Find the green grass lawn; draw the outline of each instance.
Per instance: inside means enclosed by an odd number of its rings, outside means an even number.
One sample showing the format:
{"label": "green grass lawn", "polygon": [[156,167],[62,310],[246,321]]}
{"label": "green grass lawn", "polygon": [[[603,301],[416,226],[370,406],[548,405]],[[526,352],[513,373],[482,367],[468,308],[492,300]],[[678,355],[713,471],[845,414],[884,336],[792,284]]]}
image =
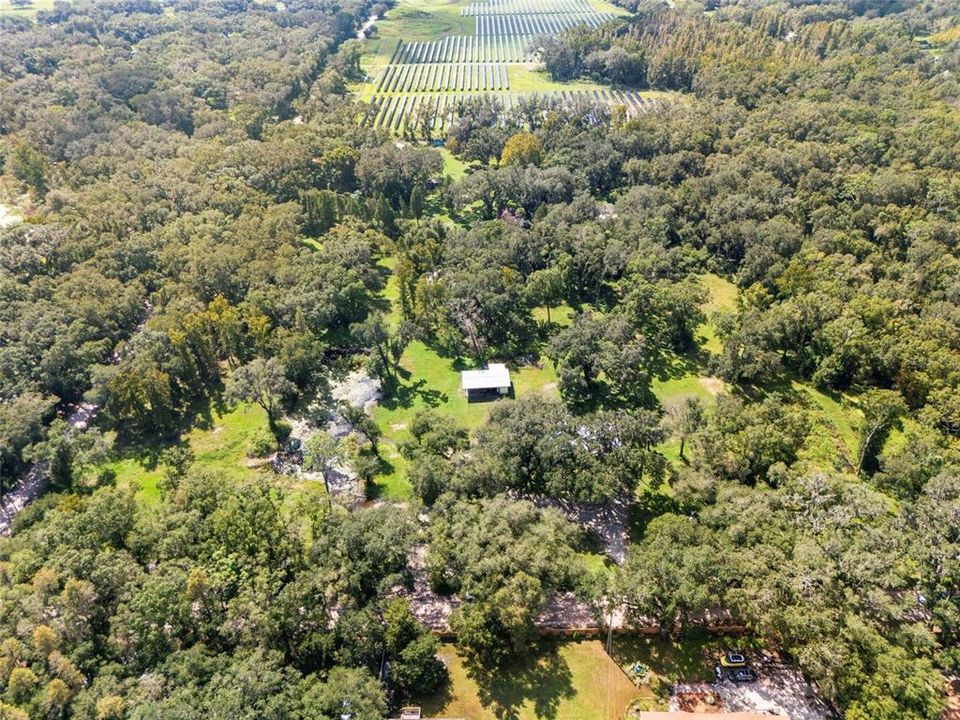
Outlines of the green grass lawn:
{"label": "green grass lawn", "polygon": [[399,0],[393,9],[387,12],[386,16],[377,22],[375,37],[382,39],[392,38],[401,39],[405,42],[417,42],[441,39],[450,35],[473,35],[475,31],[475,18],[461,16],[460,11],[464,3],[459,0]]}
{"label": "green grass lawn", "polygon": [[[374,480],[376,496],[394,499],[409,498],[410,487],[406,480],[406,462],[399,452],[399,444],[411,437],[408,428],[418,411],[431,408],[455,418],[457,422],[471,430],[478,428],[486,418],[494,403],[468,403],[460,391],[460,371],[468,367],[464,360],[442,357],[422,342],[414,341],[406,348],[400,363],[405,373],[400,387],[393,397],[386,398],[372,410],[372,416],[382,430],[381,453],[388,466],[384,474]],[[552,363],[544,358],[539,366],[527,365],[511,368],[514,397],[537,392],[556,393],[556,376]]]}
{"label": "green grass lawn", "polygon": [[[697,333],[699,351],[684,357],[676,357],[663,374],[653,380],[653,392],[664,407],[680,402],[687,397],[697,397],[709,408],[719,393],[729,391],[728,385],[718,378],[709,375],[705,366],[710,356],[722,352],[722,343],[716,334],[713,318],[716,313],[731,312],[735,311],[738,289],[731,281],[714,274],[705,274],[699,278],[709,295],[702,307],[707,316],[706,322],[699,327]],[[680,462],[678,441],[670,439],[657,448],[672,462]]]}
{"label": "green grass lawn", "polygon": [[[467,666],[455,645],[443,644],[440,655],[449,672],[449,684],[431,697],[415,699],[427,716],[468,718],[472,720],[533,720],[541,718],[556,720],[620,720],[629,706],[636,705],[643,709],[666,709],[665,698],[668,685],[679,682],[708,682],[712,680],[712,670],[720,653],[730,649],[730,641],[697,633],[688,633],[682,641],[632,635],[614,636],[611,655],[606,654],[601,640],[563,641],[543,640],[528,659],[515,662],[497,672],[479,672]],[[631,672],[636,663],[641,663],[648,671],[635,681]],[[738,639],[736,645],[747,650],[757,649],[751,639]]]}
{"label": "green grass lawn", "polygon": [[605,13],[611,13],[617,15],[626,17],[630,15],[630,12],[623,8],[605,0],[590,0],[590,4],[596,12]]}
{"label": "green grass lawn", "polygon": [[710,353],[719,354],[722,350],[722,341],[717,337],[712,315],[718,314],[732,314],[736,312],[739,289],[736,285],[727,279],[717,275],[708,273],[700,276],[700,281],[709,293],[709,298],[702,308],[707,315],[707,322],[701,326],[699,333],[702,338],[702,348]]}
{"label": "green grass lawn", "polygon": [[822,391],[805,382],[793,378],[790,384],[790,389],[806,400],[813,419],[813,427],[801,457],[821,467],[833,466],[838,470],[845,470],[855,465],[858,446],[858,434],[856,426],[862,416],[852,396],[829,394]]}
{"label": "green grass lawn", "polygon": [[[711,355],[722,353],[723,343],[716,333],[714,320],[718,314],[736,313],[739,289],[729,280],[714,274],[700,275],[700,280],[709,293],[709,297],[702,307],[708,319],[698,330],[699,354],[685,358],[678,358],[665,376],[655,379],[653,385],[654,393],[665,406],[689,396],[698,397],[709,407],[718,393],[731,391],[730,387],[719,379],[708,376],[705,366]],[[860,415],[853,397],[826,393],[797,378],[793,377],[770,389],[790,394],[807,406],[813,423],[810,435],[800,458],[818,467],[832,467],[837,470],[847,470],[853,462],[857,448],[857,425]],[[679,443],[671,439],[658,447],[670,461],[679,462]]]}
{"label": "green grass lawn", "polygon": [[[469,403],[460,391],[460,371],[472,367],[472,362],[463,359],[443,357],[421,341],[412,341],[401,356],[402,376],[400,386],[393,397],[383,399],[372,411],[372,416],[383,432],[380,450],[385,463],[384,472],[374,480],[373,495],[391,499],[407,499],[410,495],[410,486],[406,479],[406,462],[399,452],[399,444],[410,438],[409,425],[418,411],[431,408],[451,416],[468,429],[474,430],[482,424],[494,404],[489,402]],[[547,358],[541,358],[539,364],[510,367],[514,397],[534,393],[557,394],[555,369]],[[395,258],[384,258],[380,264],[388,275],[382,296],[390,305],[389,322],[394,325],[399,322],[398,291],[394,274]],[[553,321],[558,321],[569,312],[560,307],[551,311]]]}
{"label": "green grass lawn", "polygon": [[185,438],[195,455],[195,467],[214,472],[225,478],[234,479],[243,479],[261,472],[250,467],[250,462],[246,453],[252,439],[257,433],[269,431],[265,410],[256,405],[242,404],[232,409],[214,413],[209,423],[204,426],[193,428]]}
{"label": "green grass lawn", "polygon": [[142,507],[148,508],[154,506],[160,499],[158,483],[162,478],[164,473],[162,465],[151,463],[144,458],[125,457],[105,463],[102,467],[116,473],[116,483],[118,487],[135,491],[138,503]]}
{"label": "green grass lawn", "polygon": [[[509,65],[507,69],[510,88],[509,92],[516,92],[583,91],[604,90],[610,87],[588,80],[580,79],[564,82],[552,80],[546,70],[534,64],[521,64]],[[638,92],[645,98],[652,99],[660,97],[672,97],[677,94],[652,90]]]}
{"label": "green grass lawn", "polygon": [[613,660],[604,652],[602,644],[596,640],[577,642],[542,642],[528,660],[516,662],[502,670],[479,674],[466,667],[455,646],[443,645],[441,655],[449,671],[450,682],[440,693],[417,701],[426,716],[468,718],[472,720],[534,720],[538,718],[550,718],[554,720],[620,720],[631,702],[646,695],[645,691],[635,686]]}
{"label": "green grass lawn", "polygon": [[530,64],[523,65],[511,65],[507,68],[510,92],[529,92],[533,91],[542,92],[552,91],[599,90],[603,87],[595,82],[584,80],[575,80],[567,82],[560,82],[552,80],[546,71]]}
{"label": "green grass lawn", "polygon": [[449,176],[453,181],[457,181],[466,175],[466,171],[468,164],[458,158],[446,148],[439,149],[439,151],[443,159],[443,172],[445,176]]}
{"label": "green grass lawn", "polygon": [[[246,453],[251,439],[256,433],[267,430],[266,414],[258,405],[242,405],[222,412],[215,411],[208,420],[194,427],[184,438],[194,454],[194,468],[209,471],[227,480],[253,477],[265,471],[250,466]],[[163,478],[165,469],[162,460],[162,447],[149,450],[127,451],[97,467],[96,472],[107,470],[115,473],[117,487],[134,489],[142,506],[149,507],[159,501],[158,482]]]}
{"label": "green grass lawn", "polygon": [[34,0],[29,4],[23,7],[18,7],[14,5],[8,0],[0,0],[0,15],[13,15],[34,18],[37,12],[43,10],[52,10],[54,6],[54,0]]}

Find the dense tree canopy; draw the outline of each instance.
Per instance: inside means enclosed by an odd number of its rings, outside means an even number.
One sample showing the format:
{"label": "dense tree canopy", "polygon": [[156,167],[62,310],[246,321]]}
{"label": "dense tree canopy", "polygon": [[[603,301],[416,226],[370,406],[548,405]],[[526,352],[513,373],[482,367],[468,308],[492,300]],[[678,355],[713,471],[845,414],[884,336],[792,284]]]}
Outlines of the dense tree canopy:
{"label": "dense tree canopy", "polygon": [[[944,676],[960,672],[960,71],[960,5],[913,1],[622,0],[635,14],[594,29],[578,28],[536,42],[549,75],[660,91],[639,115],[532,95],[508,107],[486,100],[463,102],[445,131],[446,150],[471,167],[460,180],[444,179],[441,153],[417,142],[429,118],[418,120],[402,141],[358,123],[364,109],[346,90],[361,77],[356,29],[374,8],[368,2],[135,2],[56,4],[32,21],[0,16],[0,199],[18,203],[25,221],[0,231],[0,479],[6,482],[34,459],[57,490],[25,509],[0,547],[0,716],[20,718],[290,718],[371,720],[444,682],[436,644],[407,604],[413,558],[423,557],[432,589],[461,600],[450,621],[472,667],[502,666],[531,648],[538,616],[561,591],[591,592],[598,608],[621,602],[631,619],[680,635],[716,612],[786,651],[848,720],[935,720],[942,708]],[[396,449],[414,497],[348,510],[270,474],[251,482],[193,467],[184,432],[224,401],[258,402],[271,420],[270,452],[291,433],[283,412],[322,395],[331,369],[364,368],[381,380],[386,403],[413,402],[403,358],[412,347],[427,347],[458,368],[495,359],[523,366],[550,364],[557,386],[498,402],[472,431],[426,394]],[[581,560],[589,539],[550,506],[588,503],[633,505],[628,559],[587,586]],[[114,447],[166,447],[158,497],[149,504],[93,467]],[[322,434],[302,448],[307,466],[322,474],[360,454]],[[381,427],[355,409],[343,413],[369,441],[370,475],[383,469]],[[97,428],[78,435],[62,419],[82,399],[98,404]],[[732,282],[736,298],[715,304],[710,280]],[[662,389],[678,379],[696,386],[661,404]]]}

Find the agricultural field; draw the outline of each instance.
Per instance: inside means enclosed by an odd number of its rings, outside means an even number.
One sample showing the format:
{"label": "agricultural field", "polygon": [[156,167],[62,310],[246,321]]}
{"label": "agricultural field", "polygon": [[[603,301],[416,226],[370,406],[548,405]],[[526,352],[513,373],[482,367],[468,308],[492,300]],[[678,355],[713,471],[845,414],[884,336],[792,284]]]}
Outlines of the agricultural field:
{"label": "agricultural field", "polygon": [[415,4],[407,0],[390,11],[367,42],[364,65],[368,77],[358,93],[369,105],[364,122],[396,132],[415,131],[427,139],[446,130],[464,102],[486,98],[508,110],[533,97],[555,107],[591,105],[619,108],[629,116],[645,111],[655,99],[651,94],[610,89],[591,83],[556,83],[537,70],[537,39],[581,25],[597,28],[624,12],[597,0],[484,0],[464,5],[436,0]]}

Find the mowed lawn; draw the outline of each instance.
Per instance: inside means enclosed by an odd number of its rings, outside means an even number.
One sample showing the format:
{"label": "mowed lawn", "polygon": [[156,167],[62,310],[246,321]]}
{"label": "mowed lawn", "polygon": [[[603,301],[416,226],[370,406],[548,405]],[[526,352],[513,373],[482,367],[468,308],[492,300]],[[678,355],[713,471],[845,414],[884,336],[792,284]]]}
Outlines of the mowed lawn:
{"label": "mowed lawn", "polygon": [[610,13],[626,17],[631,14],[628,10],[605,0],[590,0],[590,4],[598,13]]}
{"label": "mowed lawn", "polygon": [[[451,416],[460,424],[472,431],[481,426],[497,401],[468,403],[460,390],[460,372],[475,366],[471,359],[443,357],[422,341],[413,341],[407,346],[400,360],[401,372],[399,387],[391,397],[384,398],[372,411],[372,416],[384,434],[379,449],[385,464],[383,473],[374,480],[373,494],[386,499],[407,499],[411,489],[406,479],[407,462],[400,454],[400,444],[411,437],[409,426],[418,412],[429,409]],[[510,365],[513,398],[535,393],[557,395],[555,368],[551,361],[542,356],[536,364]],[[393,268],[396,260],[388,258],[380,263],[389,275],[382,296],[391,306],[390,323],[399,323],[398,295]],[[558,319],[566,313],[556,309],[550,314]]]}
{"label": "mowed lawn", "polygon": [[25,6],[21,7],[14,5],[8,0],[0,0],[0,15],[12,15],[32,18],[41,10],[48,11],[53,9],[54,5],[54,0],[35,0]]}
{"label": "mowed lawn", "polygon": [[[381,454],[386,462],[385,473],[374,479],[375,494],[383,498],[402,499],[409,497],[410,487],[406,479],[406,462],[399,452],[399,445],[410,438],[409,425],[419,411],[430,409],[451,416],[461,425],[473,431],[482,424],[497,401],[468,403],[460,390],[460,371],[474,366],[468,360],[442,357],[421,341],[414,341],[406,348],[400,363],[404,374],[397,392],[391,397],[383,399],[372,411],[372,416],[382,431]],[[556,375],[552,364],[547,358],[541,358],[539,365],[510,366],[514,398],[534,393],[556,394]]]}
{"label": "mowed lawn", "polygon": [[[720,379],[709,375],[705,366],[711,355],[722,353],[722,343],[716,335],[713,319],[717,313],[731,313],[735,311],[738,289],[732,282],[713,273],[700,276],[700,281],[709,294],[702,307],[707,319],[697,330],[699,353],[692,353],[688,356],[674,358],[667,370],[653,381],[653,392],[664,407],[679,403],[688,397],[696,397],[708,408],[714,401],[717,394],[728,391],[729,387]],[[658,448],[670,461],[679,462],[679,441],[669,439]]]}
{"label": "mowed lawn", "polygon": [[379,38],[398,38],[406,42],[418,42],[436,40],[451,35],[473,35],[475,31],[475,21],[473,17],[459,15],[464,3],[459,0],[398,0],[395,6],[382,18],[377,22],[375,36]]}
{"label": "mowed lawn", "polygon": [[[243,404],[234,408],[215,411],[200,424],[192,428],[182,440],[194,453],[193,469],[209,471],[226,480],[249,478],[266,472],[253,466],[247,456],[247,450],[254,435],[268,430],[265,412],[259,406]],[[134,489],[140,504],[145,507],[153,506],[159,499],[158,483],[164,477],[163,447],[147,449],[131,449],[101,465],[96,472],[107,470],[114,473],[117,487]]]}
{"label": "mowed lawn", "polygon": [[553,720],[620,720],[628,707],[635,699],[650,695],[650,691],[636,687],[616,663],[604,651],[600,640],[588,640],[577,642],[543,642],[531,658],[501,670],[476,675],[465,666],[463,659],[454,645],[444,645],[440,654],[448,669],[450,681],[436,696],[417,700],[426,717],[467,718],[471,720],[536,720],[544,717]]}
{"label": "mowed lawn", "polygon": [[[727,383],[709,375],[706,365],[711,357],[723,353],[723,343],[716,333],[715,320],[718,315],[736,313],[739,289],[732,282],[718,275],[706,274],[699,278],[708,292],[708,298],[702,307],[707,316],[706,322],[697,330],[699,353],[676,358],[666,373],[653,382],[654,393],[665,407],[680,402],[686,397],[696,397],[709,407],[719,393],[734,391]],[[850,469],[857,447],[857,424],[862,416],[857,406],[855,396],[828,393],[796,377],[788,377],[785,381],[769,388],[763,388],[764,392],[781,392],[803,403],[810,414],[812,425],[811,433],[800,455],[800,460],[807,460],[819,466],[833,466],[840,470]],[[672,461],[679,462],[679,442],[671,438],[658,448]]]}

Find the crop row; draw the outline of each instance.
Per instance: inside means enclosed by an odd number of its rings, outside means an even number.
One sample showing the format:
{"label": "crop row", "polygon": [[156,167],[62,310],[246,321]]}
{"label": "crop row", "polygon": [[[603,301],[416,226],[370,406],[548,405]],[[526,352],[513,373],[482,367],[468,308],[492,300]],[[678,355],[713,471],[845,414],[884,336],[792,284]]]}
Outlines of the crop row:
{"label": "crop row", "polygon": [[531,62],[535,59],[530,47],[535,39],[534,35],[522,36],[518,35],[501,37],[449,36],[441,40],[409,43],[400,42],[395,50],[391,63],[396,64],[484,62],[503,62],[512,63]]}
{"label": "crop row", "polygon": [[612,13],[599,13],[591,11],[579,13],[565,13],[518,15],[513,14],[481,16],[476,18],[476,31],[478,36],[548,35],[558,33],[578,25],[585,25],[596,28],[615,17]]}
{"label": "crop row", "polygon": [[506,112],[514,109],[525,99],[536,97],[541,101],[541,107],[622,107],[628,116],[632,117],[649,109],[653,101],[646,99],[639,92],[602,89],[586,91],[567,91],[540,93],[516,93],[512,92],[378,95],[373,98],[366,119],[373,126],[399,131],[405,127],[443,130],[449,126],[458,112],[458,108],[469,101],[479,99],[496,100]]}
{"label": "crop row", "polygon": [[388,66],[377,82],[375,92],[380,93],[409,92],[486,91],[498,91],[509,90],[509,79],[506,65],[495,63],[444,63],[442,64],[413,64]]}
{"label": "crop row", "polygon": [[479,3],[472,3],[461,10],[461,16],[476,16],[509,14],[524,15],[532,14],[579,13],[590,13],[595,11],[588,0],[490,0],[489,2]]}

